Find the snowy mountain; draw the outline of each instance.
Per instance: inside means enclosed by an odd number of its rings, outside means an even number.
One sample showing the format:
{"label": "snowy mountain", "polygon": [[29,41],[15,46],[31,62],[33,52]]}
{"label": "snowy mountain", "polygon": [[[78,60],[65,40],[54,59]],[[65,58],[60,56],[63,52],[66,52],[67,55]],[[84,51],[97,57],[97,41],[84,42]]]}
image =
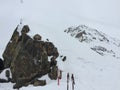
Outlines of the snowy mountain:
{"label": "snowy mountain", "polygon": [[[73,73],[75,77],[75,90],[81,90],[79,89],[86,90],[119,90],[120,88],[119,84],[120,82],[118,79],[120,75],[120,70],[119,72],[120,64],[119,60],[117,57],[119,56],[120,50],[119,45],[119,41],[117,42],[113,39],[104,34],[104,36],[101,35],[104,33],[101,33],[93,29],[90,29],[89,27],[82,25],[82,27],[85,29],[81,29],[80,30],[81,26],[79,26],[79,29],[75,30],[73,29],[71,29],[71,33],[69,31],[69,29],[66,29],[65,32],[64,31],[60,32],[62,31],[55,32],[55,30],[51,30],[50,32],[43,30],[42,30],[37,33],[41,33],[41,35],[44,35],[45,32],[48,35],[53,35],[54,33],[54,36],[44,36],[44,38],[49,38],[55,43],[57,48],[60,53],[60,55],[64,55],[67,56],[67,60],[64,62],[63,62],[61,57],[57,58],[58,64],[59,69],[60,69],[63,71],[62,76],[62,80],[61,78],[60,83],[59,87],[57,84],[57,80],[50,80],[47,75],[39,79],[41,80],[46,79],[47,83],[47,85],[43,87],[35,87],[31,85],[27,87],[23,87],[19,90],[33,90],[33,89],[37,90],[41,89],[48,90],[63,90],[67,89],[67,85],[66,87],[67,82],[67,78],[66,76],[69,71],[70,75],[70,78]],[[74,31],[78,32],[77,30],[82,31],[84,31],[87,39],[83,39],[88,41],[82,41],[81,43],[81,39],[77,38],[77,39],[73,38],[64,33],[66,32],[72,34],[73,32],[74,35],[73,35],[75,38],[75,34],[77,35],[79,33],[75,33]],[[12,88],[14,84],[10,83],[0,83],[0,89],[5,90],[13,90]],[[0,78],[5,78],[5,72],[4,70],[2,74],[0,74]],[[69,87],[70,89],[68,90],[72,90],[72,83],[70,79]],[[107,38],[104,41],[98,40],[103,37]],[[95,52],[101,52],[102,53],[107,55],[101,55],[97,53]],[[29,33],[31,36],[34,31],[30,30],[32,31]],[[89,37],[94,37],[97,39],[92,39]],[[38,29],[31,25],[32,28],[36,29]],[[109,53],[108,54],[109,51],[107,50],[113,50]],[[114,57],[112,56],[113,54],[117,56]],[[102,48],[99,48],[97,46],[101,46]],[[88,34],[89,32],[90,34],[90,35]],[[80,41],[80,42],[78,41],[79,39]]]}
{"label": "snowy mountain", "polygon": [[[120,40],[113,38],[109,36],[104,33],[101,32],[97,30],[84,25],[80,25],[76,27],[70,27],[63,32],[65,32],[69,34],[71,34],[69,35],[77,39],[82,43],[92,44],[92,46],[90,46],[90,50],[91,49],[99,54],[103,56],[105,55],[109,55],[114,57],[120,59],[119,51],[120,47]],[[111,48],[114,47],[116,48]]]}
{"label": "snowy mountain", "polygon": [[[39,79],[41,80],[46,79],[47,85],[43,87],[35,87],[31,85],[27,87],[23,87],[19,90],[67,90],[67,73],[70,72],[70,78],[73,72],[75,79],[75,90],[120,90],[120,41],[112,37],[119,38],[120,34],[120,19],[119,0],[101,0],[97,1],[93,0],[42,0],[44,1],[38,0],[20,0],[23,1],[21,4],[19,0],[0,0],[0,30],[1,30],[0,35],[0,56],[2,59],[2,54],[15,28],[18,24],[22,18],[24,25],[29,25],[31,30],[29,34],[31,37],[37,33],[43,37],[43,40],[46,40],[47,38],[54,43],[60,53],[60,55],[67,56],[67,61],[63,62],[61,57],[57,58],[58,63],[58,67],[62,70],[62,78],[58,87],[57,80],[50,80],[47,75]],[[14,83],[0,83],[0,90],[13,90]],[[0,78],[5,78],[5,70],[0,74]],[[69,90],[72,90],[71,79],[69,85]],[[74,26],[80,24],[84,24],[86,25]],[[83,32],[83,36],[81,38],[81,32]],[[74,27],[67,28],[72,25]],[[102,32],[98,31],[102,29]],[[101,32],[107,33],[105,34]],[[91,28],[98,28],[94,29]],[[68,33],[69,35],[65,34]],[[113,37],[108,36],[110,35]]]}

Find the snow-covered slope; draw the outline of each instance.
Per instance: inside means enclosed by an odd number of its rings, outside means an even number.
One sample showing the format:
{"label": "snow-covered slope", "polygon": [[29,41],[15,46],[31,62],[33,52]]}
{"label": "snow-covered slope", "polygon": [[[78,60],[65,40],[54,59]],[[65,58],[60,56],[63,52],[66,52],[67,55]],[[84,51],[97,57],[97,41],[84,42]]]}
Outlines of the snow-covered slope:
{"label": "snow-covered slope", "polygon": [[[42,30],[37,33],[41,34],[43,37],[43,39],[49,38],[56,46],[58,49],[60,53],[60,55],[64,55],[67,56],[67,60],[64,62],[63,62],[61,57],[60,57],[57,59],[59,68],[60,69],[63,71],[62,79],[60,80],[60,84],[58,87],[57,82],[58,81],[48,79],[48,77],[47,75],[41,78],[42,79],[46,79],[47,81],[47,85],[43,87],[35,87],[31,86],[25,87],[23,87],[19,90],[33,90],[33,89],[37,90],[41,89],[48,90],[63,90],[67,89],[66,83],[67,84],[66,80],[67,80],[66,76],[69,71],[71,77],[72,72],[73,73],[75,77],[75,90],[115,90],[119,90],[120,88],[119,84],[120,84],[119,78],[120,74],[120,63],[119,59],[115,58],[110,55],[106,55],[102,56],[90,49],[90,47],[92,47],[104,44],[104,46],[105,46],[111,50],[115,50],[115,48],[120,51],[119,46],[118,46],[115,44],[110,44],[110,47],[107,41],[104,41],[104,43],[98,40],[97,41],[85,42],[80,43],[77,39],[73,38],[65,33],[64,31],[57,31],[57,32],[54,30],[49,31],[47,30]],[[0,82],[0,89],[5,90],[13,90],[12,87],[13,84],[9,83],[5,84],[1,84]],[[28,34],[32,35],[35,31],[33,30],[39,29],[39,26],[37,27],[28,22],[25,23],[28,23],[30,25],[31,29],[31,33]],[[70,86],[70,90],[72,90],[71,80],[69,84]],[[5,75],[1,74],[3,76],[0,76],[1,78]],[[120,53],[118,51],[118,55]],[[115,51],[114,51],[115,53],[117,52]],[[87,30],[86,32],[88,33]],[[97,34],[96,37],[97,39]],[[94,40],[93,38],[92,40]],[[111,39],[110,41],[112,41]],[[118,43],[117,41],[116,43]],[[9,87],[6,87],[7,86]]]}
{"label": "snow-covered slope", "polygon": [[[77,29],[74,31],[69,32],[69,34],[73,34],[72,37],[68,35],[64,32],[64,29],[69,27],[70,26],[74,25],[78,25],[82,23],[86,25],[90,25],[91,27],[96,28],[96,27],[103,31],[104,31],[112,35],[119,35],[119,29],[107,24],[107,29],[105,23],[98,23],[93,20],[82,17],[81,14],[86,15],[86,13],[82,9],[83,12],[78,13],[78,6],[82,6],[80,0],[67,0],[62,0],[58,1],[54,0],[50,1],[51,0],[43,0],[41,3],[41,0],[24,0],[24,3],[21,4],[19,0],[1,0],[0,3],[0,13],[1,11],[0,18],[0,31],[1,29],[0,36],[0,56],[1,58],[6,45],[10,38],[15,28],[22,18],[23,24],[28,24],[30,27],[31,31],[29,34],[32,36],[38,33],[41,35],[43,40],[46,40],[47,38],[54,43],[60,53],[60,55],[64,55],[67,56],[67,60],[64,63],[60,57],[57,59],[59,68],[63,71],[62,80],[61,78],[59,87],[56,80],[50,80],[47,75],[41,78],[42,79],[46,79],[47,81],[47,85],[43,87],[36,87],[30,86],[21,88],[20,90],[65,90],[67,89],[67,85],[66,76],[69,71],[71,77],[72,72],[73,73],[75,77],[75,90],[120,90],[120,58],[119,60],[120,54],[120,49],[119,44],[120,41],[110,37],[105,34],[100,32],[96,30],[83,25],[82,25],[75,27],[71,27],[71,30]],[[12,83],[8,83],[4,84],[0,83],[0,90],[13,90],[12,88],[13,84]],[[85,41],[81,42],[81,38],[72,38],[77,35],[79,30],[81,30],[80,32],[85,30],[86,34],[84,35],[83,40],[85,37]],[[0,78],[5,78],[4,75],[4,71],[1,75],[0,73]],[[88,16],[89,15],[93,13],[87,11],[86,11]],[[71,80],[69,84],[70,86],[70,90],[72,90],[71,87]],[[84,6],[87,10],[86,2]],[[96,9],[95,13],[100,10]],[[98,54],[103,52],[103,55]],[[68,4],[69,1],[72,4]],[[115,32],[112,34],[114,30],[115,28]],[[73,5],[75,7],[70,7]],[[96,15],[90,15],[93,16],[93,17]],[[68,29],[65,31],[68,32]],[[114,37],[118,37],[120,36],[116,36]],[[105,6],[106,8],[106,3]],[[100,52],[98,53],[95,52]]]}
{"label": "snow-covered slope", "polygon": [[69,34],[73,37],[77,39],[82,43],[86,43],[90,45],[90,49],[91,49],[99,54],[103,56],[106,55],[112,56],[116,58],[120,59],[120,53],[119,55],[120,51],[119,53],[120,47],[120,40],[113,38],[109,36],[104,33],[101,32],[97,30],[84,25],[80,25],[76,27],[70,27],[63,32],[65,32]]}

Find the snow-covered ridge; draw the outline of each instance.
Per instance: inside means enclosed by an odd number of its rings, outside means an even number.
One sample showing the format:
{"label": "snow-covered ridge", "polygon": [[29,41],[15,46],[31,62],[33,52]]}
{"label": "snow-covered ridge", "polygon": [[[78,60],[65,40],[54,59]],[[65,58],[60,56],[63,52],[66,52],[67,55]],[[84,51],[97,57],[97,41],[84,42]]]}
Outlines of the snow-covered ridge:
{"label": "snow-covered ridge", "polygon": [[72,27],[74,26],[70,27],[63,32],[65,32],[69,34],[73,37],[77,38],[80,42],[84,42],[88,43],[95,42],[104,42],[109,44],[110,43],[111,43],[119,47],[120,47],[120,40],[118,40],[109,36],[104,33],[101,32],[96,29],[91,28],[85,25],[78,25],[80,26]]}
{"label": "snow-covered ridge", "polygon": [[113,38],[104,33],[99,31],[96,29],[91,28],[85,25],[78,25],[80,26],[72,27],[74,26],[67,28],[69,29],[67,29],[63,31],[67,33],[71,36],[77,39],[82,43],[85,42],[83,43],[89,44],[90,48],[90,49],[94,51],[102,56],[106,55],[118,58],[119,60],[120,56],[119,54],[120,46],[120,40],[119,40],[115,38]]}

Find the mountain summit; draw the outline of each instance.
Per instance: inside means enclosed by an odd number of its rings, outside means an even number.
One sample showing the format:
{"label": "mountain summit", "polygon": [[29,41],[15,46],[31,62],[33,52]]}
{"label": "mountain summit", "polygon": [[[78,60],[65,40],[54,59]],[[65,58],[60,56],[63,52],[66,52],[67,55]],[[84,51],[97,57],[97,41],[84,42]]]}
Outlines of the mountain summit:
{"label": "mountain summit", "polygon": [[[120,59],[120,55],[119,55],[118,51],[120,48],[120,40],[113,38],[104,33],[99,31],[96,29],[91,28],[85,25],[78,25],[80,26],[73,27],[73,26],[68,28],[65,30],[63,31],[65,32],[69,34],[71,34],[69,35],[77,39],[82,43],[86,43],[90,45],[90,49],[94,51],[103,56],[105,55],[109,55],[114,57]],[[112,45],[112,49],[111,47]]]}

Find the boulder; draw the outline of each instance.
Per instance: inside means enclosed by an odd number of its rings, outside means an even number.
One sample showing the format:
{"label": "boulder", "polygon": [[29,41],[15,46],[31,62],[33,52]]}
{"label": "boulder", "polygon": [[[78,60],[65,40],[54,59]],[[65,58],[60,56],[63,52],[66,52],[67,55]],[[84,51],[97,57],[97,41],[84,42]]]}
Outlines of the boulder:
{"label": "boulder", "polygon": [[28,25],[24,25],[21,31],[22,34],[25,34],[29,32],[30,30]]}
{"label": "boulder", "polygon": [[35,80],[33,84],[33,86],[45,86],[46,84],[46,80]]}
{"label": "boulder", "polygon": [[49,78],[52,80],[56,80],[58,75],[58,67],[57,66],[53,66],[48,74]]}
{"label": "boulder", "polygon": [[35,40],[41,40],[43,38],[38,34],[37,34],[32,38]]}
{"label": "boulder", "polygon": [[[34,41],[34,40],[30,38],[26,39],[27,35],[25,37],[24,35],[23,41],[19,42],[19,43],[16,48],[15,50],[16,54],[14,59],[12,60],[10,68],[12,73],[12,78],[14,82],[17,82],[18,79],[20,79],[26,82],[30,81],[31,79],[37,76],[41,77],[43,75],[47,74],[49,70],[49,65],[50,67],[47,54],[45,51],[46,50],[42,48],[41,49],[39,45],[41,45],[41,42],[37,41]],[[26,40],[24,41],[25,38]]]}
{"label": "boulder", "polygon": [[[30,30],[28,25],[26,25],[24,26],[23,27],[21,31],[23,33],[21,34],[17,31],[18,27],[15,30],[8,44],[7,45],[5,50],[3,54],[5,68],[10,68],[12,76],[12,80],[11,81],[15,83],[14,88],[20,88],[20,87],[28,85],[29,83],[30,82],[36,78],[40,78],[40,77],[49,73],[50,78],[53,79],[57,79],[57,63],[56,58],[57,58],[59,54],[57,49],[52,42],[47,42],[41,41],[41,36],[38,34],[37,33],[33,39],[28,35],[27,34]],[[42,84],[38,81],[36,81],[35,85],[40,84]],[[48,59],[49,56],[52,56],[51,61],[49,60]],[[51,66],[51,62],[53,63]],[[45,82],[44,83],[45,85]]]}
{"label": "boulder", "polygon": [[45,48],[48,56],[52,56],[51,59],[51,60],[55,60],[59,55],[57,48],[54,46],[52,42],[45,42]]}
{"label": "boulder", "polygon": [[2,59],[0,57],[0,74],[4,68],[4,63]]}

